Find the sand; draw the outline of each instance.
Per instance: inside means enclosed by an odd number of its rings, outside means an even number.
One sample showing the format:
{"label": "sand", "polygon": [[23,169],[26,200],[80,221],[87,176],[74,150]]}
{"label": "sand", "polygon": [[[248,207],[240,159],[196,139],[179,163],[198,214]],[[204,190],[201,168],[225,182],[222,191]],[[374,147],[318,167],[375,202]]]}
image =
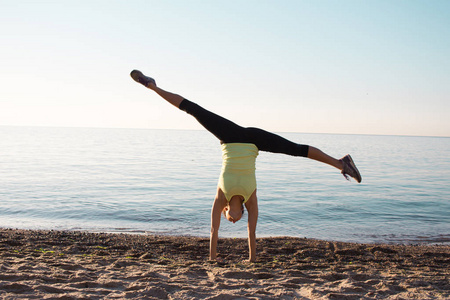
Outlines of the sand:
{"label": "sand", "polygon": [[219,250],[223,263],[207,261],[209,240],[204,238],[116,234],[58,231],[39,231],[0,229],[0,299],[233,299],[450,299],[450,245],[423,246],[354,244],[288,237],[266,238],[257,239],[258,258],[256,263],[245,262],[248,252],[246,239],[219,239]]}

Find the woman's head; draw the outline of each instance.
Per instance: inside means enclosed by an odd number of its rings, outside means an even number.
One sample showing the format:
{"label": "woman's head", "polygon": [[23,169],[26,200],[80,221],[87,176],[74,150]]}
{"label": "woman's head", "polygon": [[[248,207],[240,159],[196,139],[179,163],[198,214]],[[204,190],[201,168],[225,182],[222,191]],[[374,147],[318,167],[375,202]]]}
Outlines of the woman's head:
{"label": "woman's head", "polygon": [[234,223],[240,220],[241,219],[244,212],[243,200],[244,200],[242,196],[233,196],[226,207],[224,208],[223,213],[227,220]]}

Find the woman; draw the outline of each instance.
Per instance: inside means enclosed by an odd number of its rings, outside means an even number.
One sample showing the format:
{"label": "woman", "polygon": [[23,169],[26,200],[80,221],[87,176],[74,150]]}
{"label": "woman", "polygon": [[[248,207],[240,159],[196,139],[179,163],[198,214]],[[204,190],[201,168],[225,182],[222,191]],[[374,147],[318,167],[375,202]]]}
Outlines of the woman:
{"label": "woman", "polygon": [[171,104],[193,116],[209,131],[220,140],[223,156],[223,163],[216,196],[213,205],[211,215],[210,260],[217,260],[217,245],[221,214],[225,215],[226,219],[234,223],[241,219],[245,206],[248,212],[248,227],[249,261],[254,262],[256,258],[256,237],[255,233],[258,216],[258,208],[256,192],[255,161],[259,150],[264,151],[305,157],[325,163],[339,169],[346,179],[353,177],[357,182],[361,182],[361,177],[349,154],[341,159],[336,159],[311,146],[294,143],[272,133],[256,128],[244,128],[195,104],[179,95],[158,88],[154,79],[146,76],[137,70],[133,70],[130,75],[137,82],[154,91]]}

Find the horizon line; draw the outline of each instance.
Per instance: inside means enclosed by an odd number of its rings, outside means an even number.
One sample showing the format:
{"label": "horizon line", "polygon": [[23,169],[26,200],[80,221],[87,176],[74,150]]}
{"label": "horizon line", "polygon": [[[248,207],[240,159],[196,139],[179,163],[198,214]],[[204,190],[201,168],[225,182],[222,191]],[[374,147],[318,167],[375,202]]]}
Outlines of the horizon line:
{"label": "horizon line", "polygon": [[[125,130],[129,129],[136,130],[168,130],[191,131],[208,131],[205,129],[194,129],[172,128],[157,128],[135,127],[109,127],[87,126],[63,126],[41,125],[8,125],[0,124],[0,127],[26,127],[31,128],[35,127],[40,128],[57,128],[90,129],[114,129]],[[274,133],[286,133],[309,134],[313,134],[336,135],[349,135],[372,136],[393,136],[402,137],[419,137],[442,138],[450,138],[450,136],[440,135],[425,135],[403,134],[392,134],[370,133],[341,133],[319,132],[308,132],[286,131],[274,131]]]}

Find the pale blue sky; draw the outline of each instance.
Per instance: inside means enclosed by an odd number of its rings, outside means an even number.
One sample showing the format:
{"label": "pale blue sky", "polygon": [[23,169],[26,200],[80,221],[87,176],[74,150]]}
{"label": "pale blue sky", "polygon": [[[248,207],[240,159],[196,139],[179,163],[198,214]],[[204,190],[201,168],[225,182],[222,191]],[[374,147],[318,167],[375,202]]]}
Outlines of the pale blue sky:
{"label": "pale blue sky", "polygon": [[0,125],[16,125],[201,129],[193,118],[163,102],[155,94],[130,80],[129,73],[134,67],[154,77],[160,87],[177,93],[244,126],[254,126],[277,132],[348,133],[450,136],[450,1],[274,1],[95,1],[42,1],[0,0]]}

